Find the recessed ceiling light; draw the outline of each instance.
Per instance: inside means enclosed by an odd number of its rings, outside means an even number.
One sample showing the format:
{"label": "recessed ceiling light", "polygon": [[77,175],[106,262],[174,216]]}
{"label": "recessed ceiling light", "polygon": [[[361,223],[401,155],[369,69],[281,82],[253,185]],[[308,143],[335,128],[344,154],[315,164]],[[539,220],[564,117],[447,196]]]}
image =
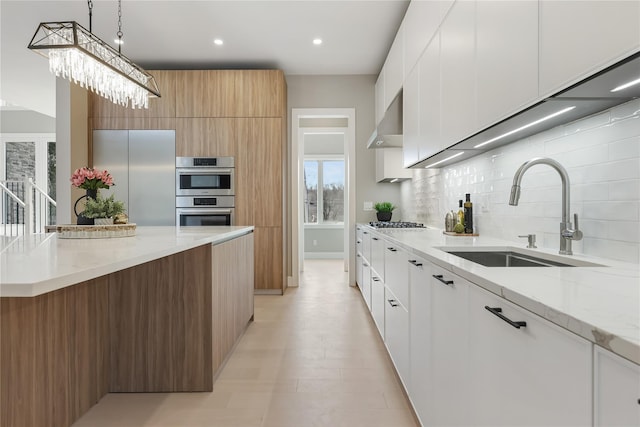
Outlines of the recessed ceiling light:
{"label": "recessed ceiling light", "polygon": [[220,46],[224,44],[222,43],[224,43],[222,39],[214,39],[214,44]]}
{"label": "recessed ceiling light", "polygon": [[316,45],[321,45],[323,41],[319,38],[315,38],[313,41],[313,44]]}

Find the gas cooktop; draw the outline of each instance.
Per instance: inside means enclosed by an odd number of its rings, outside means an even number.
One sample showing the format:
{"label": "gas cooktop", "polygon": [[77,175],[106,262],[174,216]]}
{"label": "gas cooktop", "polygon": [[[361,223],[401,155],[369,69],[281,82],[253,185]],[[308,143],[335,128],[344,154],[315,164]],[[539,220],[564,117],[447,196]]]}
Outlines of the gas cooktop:
{"label": "gas cooktop", "polygon": [[425,228],[424,224],[420,223],[399,221],[394,222],[390,221],[373,221],[368,224],[374,228],[400,228],[404,229],[409,228]]}

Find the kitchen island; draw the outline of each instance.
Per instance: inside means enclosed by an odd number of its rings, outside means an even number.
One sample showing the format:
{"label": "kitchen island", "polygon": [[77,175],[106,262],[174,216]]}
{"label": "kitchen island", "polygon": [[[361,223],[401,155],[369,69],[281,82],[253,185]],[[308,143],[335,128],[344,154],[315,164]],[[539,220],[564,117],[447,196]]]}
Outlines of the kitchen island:
{"label": "kitchen island", "polygon": [[151,392],[212,391],[213,382],[225,359],[253,316],[253,227],[138,227],[135,236],[109,239],[61,239],[56,234],[36,235],[3,242],[0,255],[0,426],[69,426],[108,392]]}

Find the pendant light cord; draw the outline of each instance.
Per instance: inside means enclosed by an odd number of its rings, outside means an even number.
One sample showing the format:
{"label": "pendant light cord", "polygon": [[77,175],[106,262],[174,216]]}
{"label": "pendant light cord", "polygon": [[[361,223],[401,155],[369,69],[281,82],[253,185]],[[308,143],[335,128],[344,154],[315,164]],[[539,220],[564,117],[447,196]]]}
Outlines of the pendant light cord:
{"label": "pendant light cord", "polygon": [[89,32],[92,32],[92,16],[93,2],[92,0],[88,0],[89,16]]}
{"label": "pendant light cord", "polygon": [[121,54],[122,39],[123,35],[122,28],[122,17],[121,0],[118,0],[118,30],[117,34],[118,38],[118,53]]}

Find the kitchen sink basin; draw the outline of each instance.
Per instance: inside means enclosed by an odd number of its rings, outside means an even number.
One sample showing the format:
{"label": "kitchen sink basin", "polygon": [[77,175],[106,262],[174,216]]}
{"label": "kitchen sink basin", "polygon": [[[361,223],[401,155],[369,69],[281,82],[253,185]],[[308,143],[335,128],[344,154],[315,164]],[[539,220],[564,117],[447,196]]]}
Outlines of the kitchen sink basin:
{"label": "kitchen sink basin", "polygon": [[560,261],[537,257],[529,254],[521,253],[509,250],[476,250],[472,251],[466,250],[454,250],[441,248],[441,250],[451,254],[488,267],[569,267],[600,266],[600,265],[577,260],[564,260]]}

